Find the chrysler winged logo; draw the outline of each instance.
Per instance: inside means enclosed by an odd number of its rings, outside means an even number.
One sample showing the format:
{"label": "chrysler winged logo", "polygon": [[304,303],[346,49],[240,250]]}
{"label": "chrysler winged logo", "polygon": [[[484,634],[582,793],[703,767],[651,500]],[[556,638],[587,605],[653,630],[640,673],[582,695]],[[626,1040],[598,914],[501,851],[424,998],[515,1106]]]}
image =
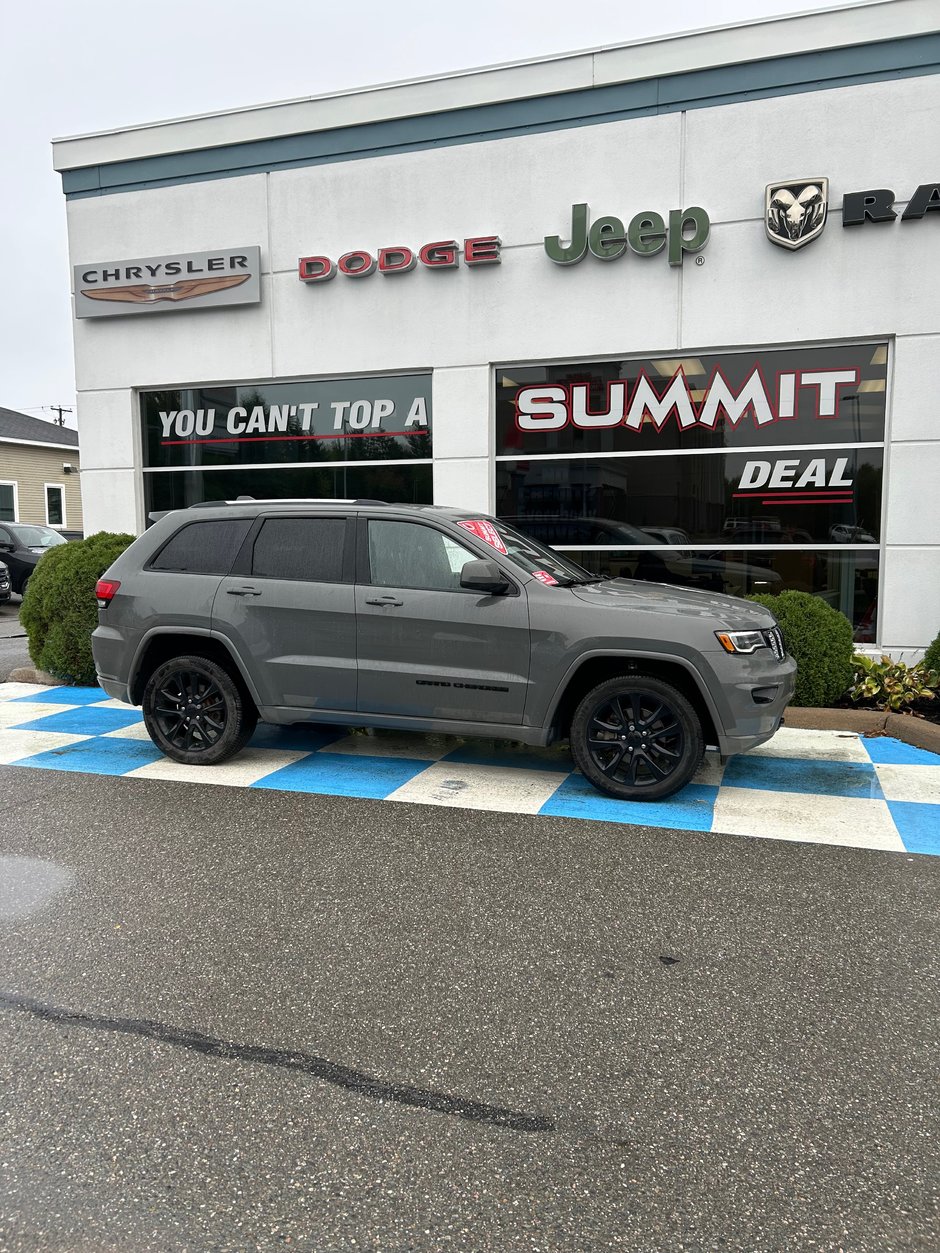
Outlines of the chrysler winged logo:
{"label": "chrysler winged logo", "polygon": [[240,285],[250,278],[250,274],[191,279],[151,285],[139,284],[116,287],[82,289],[82,295],[97,300],[139,304],[151,304],[163,301],[179,302]]}
{"label": "chrysler winged logo", "polygon": [[765,192],[765,227],[768,236],[773,243],[792,250],[803,247],[821,234],[827,220],[829,178],[821,177],[795,180],[767,185]]}

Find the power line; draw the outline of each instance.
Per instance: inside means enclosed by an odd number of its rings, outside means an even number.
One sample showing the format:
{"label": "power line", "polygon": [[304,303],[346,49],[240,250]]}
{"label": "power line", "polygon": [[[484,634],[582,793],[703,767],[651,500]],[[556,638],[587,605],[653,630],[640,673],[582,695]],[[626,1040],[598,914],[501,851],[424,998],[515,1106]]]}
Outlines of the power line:
{"label": "power line", "polygon": [[47,407],[52,411],[57,413],[56,423],[61,427],[65,426],[64,414],[70,414],[74,411],[72,409],[54,405],[51,405]]}

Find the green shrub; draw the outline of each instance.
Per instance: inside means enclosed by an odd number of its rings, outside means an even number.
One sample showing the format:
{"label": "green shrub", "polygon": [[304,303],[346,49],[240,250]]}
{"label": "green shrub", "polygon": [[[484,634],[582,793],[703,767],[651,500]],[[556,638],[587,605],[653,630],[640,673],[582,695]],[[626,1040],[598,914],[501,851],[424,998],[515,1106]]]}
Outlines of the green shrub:
{"label": "green shrub", "polygon": [[852,628],[847,618],[818,597],[804,592],[786,591],[778,595],[759,595],[748,598],[769,609],[777,619],[783,635],[786,649],[797,661],[796,689],[793,702],[796,706],[817,707],[833,705],[845,695],[854,675]]}
{"label": "green shrub", "polygon": [[56,677],[75,684],[94,684],[96,680],[91,648],[91,634],[97,624],[96,583],[104,572],[136,537],[130,535],[99,532],[82,541],[60,545],[50,549],[42,558],[28,582],[20,617],[28,636],[29,652],[34,663]]}
{"label": "green shrub", "polygon": [[940,672],[940,632],[929,646],[922,663],[931,671]]}
{"label": "green shrub", "polygon": [[865,656],[855,656],[854,661],[856,669],[854,681],[849,693],[850,698],[854,703],[892,712],[902,712],[921,702],[936,699],[940,682],[940,674],[922,663],[911,667],[882,654],[880,662]]}

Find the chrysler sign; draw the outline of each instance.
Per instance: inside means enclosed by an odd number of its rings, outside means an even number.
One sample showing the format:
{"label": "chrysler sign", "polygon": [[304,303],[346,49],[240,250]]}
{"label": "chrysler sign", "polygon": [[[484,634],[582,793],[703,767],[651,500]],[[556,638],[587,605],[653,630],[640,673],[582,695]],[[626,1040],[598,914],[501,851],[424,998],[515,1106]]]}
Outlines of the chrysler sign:
{"label": "chrysler sign", "polygon": [[260,302],[260,247],[250,246],[195,253],[81,264],[73,267],[75,315],[78,319],[183,309],[207,308]]}

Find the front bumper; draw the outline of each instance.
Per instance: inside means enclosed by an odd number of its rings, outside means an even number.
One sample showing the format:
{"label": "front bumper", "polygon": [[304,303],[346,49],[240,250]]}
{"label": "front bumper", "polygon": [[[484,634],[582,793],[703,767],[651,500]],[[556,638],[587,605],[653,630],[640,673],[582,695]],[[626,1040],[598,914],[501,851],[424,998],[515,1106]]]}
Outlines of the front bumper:
{"label": "front bumper", "polygon": [[709,660],[719,679],[725,707],[722,711],[721,726],[717,727],[720,754],[724,757],[746,751],[770,739],[779,728],[786,708],[795,693],[796,661],[788,655],[782,663],[765,653],[764,657],[710,654]]}

